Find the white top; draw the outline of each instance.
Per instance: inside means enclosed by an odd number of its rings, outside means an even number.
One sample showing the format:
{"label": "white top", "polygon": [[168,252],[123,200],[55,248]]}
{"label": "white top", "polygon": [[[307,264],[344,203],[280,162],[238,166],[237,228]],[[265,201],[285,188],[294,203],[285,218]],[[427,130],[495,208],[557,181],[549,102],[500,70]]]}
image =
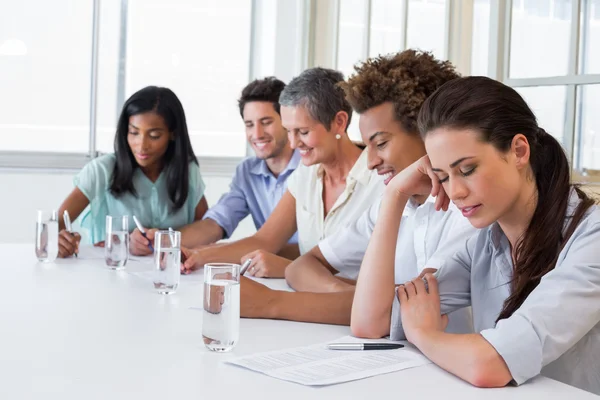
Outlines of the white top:
{"label": "white top", "polygon": [[[452,203],[447,212],[435,210],[435,198],[430,196],[424,204],[418,206],[411,198],[404,210],[397,238],[395,262],[395,284],[401,284],[415,278],[424,268],[439,268],[444,264],[445,260],[464,247],[467,240],[477,231]],[[356,279],[378,216],[381,202],[380,198],[352,225],[335,235],[328,237],[319,243],[319,249],[327,261],[344,276]],[[466,333],[473,332],[472,316],[469,309],[464,309],[451,314],[447,331],[454,333]]]}
{"label": "white top", "polygon": [[[439,288],[442,314],[467,306],[472,306],[475,329],[490,343],[503,358],[515,383],[520,384],[539,374],[541,374],[600,395],[600,208],[592,205],[561,251],[554,269],[547,273],[521,306],[512,316],[496,323],[497,318],[510,291],[513,269],[510,245],[500,226],[496,223],[484,229],[468,240],[464,248],[448,261],[438,272]],[[392,338],[398,339],[404,336],[399,313],[399,305],[396,297],[393,307],[391,333]],[[574,191],[570,198],[565,227],[580,200]]]}
{"label": "white top", "polygon": [[346,178],[346,187],[334,204],[327,216],[323,218],[325,214],[323,200],[323,171],[319,163],[308,167],[300,165],[288,180],[288,189],[296,201],[296,216],[298,231],[298,241],[300,253],[304,254],[318,244],[318,242],[352,223],[382,194],[384,187],[383,181],[376,172],[367,169],[367,151],[365,148]]}
{"label": "white top", "polygon": [[[348,383],[319,388],[302,386],[223,363],[224,360],[271,350],[279,350],[331,341],[350,334],[350,327],[285,321],[241,319],[239,343],[231,353],[219,354],[209,352],[202,343],[202,312],[188,308],[202,306],[202,270],[183,277],[177,293],[167,296],[157,295],[151,282],[129,273],[133,270],[148,270],[151,264],[138,261],[128,262],[125,271],[109,271],[101,259],[59,259],[56,263],[40,264],[35,258],[33,244],[20,245],[0,245],[3,261],[0,265],[0,272],[5,284],[0,292],[0,377],[0,399],[54,400],[107,399],[115,400],[214,399],[282,400],[359,399],[372,398],[375,390],[382,393],[402,393],[402,397],[414,399],[427,398],[450,400],[489,399],[531,400],[594,399],[592,395],[541,376],[518,388],[511,387],[489,390],[474,388],[432,364]],[[277,288],[286,287],[284,279],[259,280]]]}

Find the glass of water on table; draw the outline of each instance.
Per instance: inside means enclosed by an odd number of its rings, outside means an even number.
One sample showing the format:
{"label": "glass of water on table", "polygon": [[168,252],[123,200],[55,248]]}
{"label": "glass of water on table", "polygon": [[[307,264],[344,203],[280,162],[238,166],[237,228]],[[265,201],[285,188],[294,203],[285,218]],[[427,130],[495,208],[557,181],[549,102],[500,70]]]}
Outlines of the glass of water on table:
{"label": "glass of water on table", "polygon": [[154,273],[153,281],[155,289],[161,294],[171,294],[176,292],[180,281],[181,257],[180,242],[181,244],[181,236],[180,232],[172,230],[162,230],[155,233],[154,246],[155,250],[154,257]]}
{"label": "glass of water on table", "polygon": [[39,261],[46,262],[53,262],[56,260],[58,253],[58,214],[56,210],[50,212],[46,212],[39,210],[37,213],[36,229],[35,248],[36,255]]}
{"label": "glass of water on table", "polygon": [[204,265],[204,274],[203,313],[202,332],[204,344],[209,350],[217,352],[226,352],[232,350],[237,343],[239,338],[240,308],[240,264],[213,263]]}
{"label": "glass of water on table", "polygon": [[128,216],[106,216],[106,227],[105,250],[105,261],[107,266],[111,269],[123,269],[128,261],[129,253],[129,220]]}

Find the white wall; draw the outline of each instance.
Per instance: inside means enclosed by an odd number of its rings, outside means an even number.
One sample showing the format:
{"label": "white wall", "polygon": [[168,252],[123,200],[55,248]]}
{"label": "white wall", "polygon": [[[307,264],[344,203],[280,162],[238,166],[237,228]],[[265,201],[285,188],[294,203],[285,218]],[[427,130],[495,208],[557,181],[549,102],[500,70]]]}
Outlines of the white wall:
{"label": "white wall", "polygon": [[[34,243],[36,210],[41,209],[49,210],[58,208],[64,199],[73,188],[72,178],[77,171],[56,172],[46,173],[42,171],[34,172],[8,171],[0,171],[0,208],[3,212],[0,224],[0,243]],[[227,191],[231,176],[203,176],[207,187],[206,194],[209,205],[214,205],[221,195]],[[246,218],[240,225],[231,238],[236,239],[252,234],[255,230],[251,218]]]}

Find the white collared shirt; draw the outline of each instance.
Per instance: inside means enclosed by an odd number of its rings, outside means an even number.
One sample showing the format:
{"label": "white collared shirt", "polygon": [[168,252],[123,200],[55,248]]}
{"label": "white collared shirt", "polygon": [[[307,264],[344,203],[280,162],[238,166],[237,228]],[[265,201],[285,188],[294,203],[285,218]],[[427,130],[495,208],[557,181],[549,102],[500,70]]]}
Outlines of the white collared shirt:
{"label": "white collared shirt", "polygon": [[[540,374],[600,395],[600,208],[593,206],[587,212],[561,251],[554,269],[543,276],[539,284],[516,311],[508,318],[495,323],[506,299],[511,293],[510,285],[513,275],[513,264],[508,240],[497,223],[482,230],[467,241],[462,250],[456,253],[437,273],[442,314],[472,305],[475,329],[493,346],[505,362],[515,383],[520,384]],[[396,340],[404,338],[398,301],[395,296],[392,310],[391,339]],[[569,207],[565,221],[569,220],[580,200],[573,190],[569,200]]]}
{"label": "white collared shirt", "polygon": [[299,166],[288,180],[288,189],[296,201],[296,216],[298,231],[298,241],[300,253],[303,254],[313,248],[321,240],[333,234],[354,222],[382,194],[384,187],[383,180],[377,175],[376,171],[369,171],[367,167],[367,150],[364,150],[361,154],[348,174],[344,191],[338,198],[325,218],[324,215],[322,170],[319,164],[307,167],[303,165]]}
{"label": "white collared shirt", "polygon": [[[435,210],[435,198],[431,197],[424,204],[418,205],[412,201],[407,204],[404,210],[397,238],[395,262],[395,284],[401,284],[413,279],[425,268],[440,268],[447,258],[453,257],[454,253],[463,248],[468,238],[478,232],[452,203],[447,212]],[[320,242],[319,249],[331,266],[348,278],[356,279],[379,214],[381,198],[352,225],[343,231]],[[473,332],[470,310],[460,310],[449,315],[448,332],[457,333]]]}

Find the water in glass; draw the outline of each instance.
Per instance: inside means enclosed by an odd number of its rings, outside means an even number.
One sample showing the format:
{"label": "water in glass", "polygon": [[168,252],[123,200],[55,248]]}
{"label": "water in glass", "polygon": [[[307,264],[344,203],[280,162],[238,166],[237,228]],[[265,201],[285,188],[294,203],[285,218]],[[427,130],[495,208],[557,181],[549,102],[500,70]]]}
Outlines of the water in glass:
{"label": "water in glass", "polygon": [[168,294],[175,293],[178,287],[180,279],[181,257],[181,252],[179,248],[159,248],[157,247],[155,255],[155,263],[154,286],[157,291],[162,294]]}
{"label": "water in glass", "polygon": [[107,266],[112,269],[123,269],[127,262],[129,251],[129,233],[125,231],[114,231],[109,234],[107,233],[109,239],[105,243],[105,259]]}
{"label": "water in glass", "polygon": [[36,224],[36,244],[35,249],[38,260],[44,262],[54,262],[58,255],[58,226],[57,213],[55,210],[48,219],[48,214],[44,215],[43,211],[38,211],[38,216]]}
{"label": "water in glass", "polygon": [[218,352],[226,352],[231,350],[235,345],[239,338],[240,304],[240,285],[238,280],[217,280],[219,279],[204,283],[204,304],[202,330],[203,340],[208,349]]}

